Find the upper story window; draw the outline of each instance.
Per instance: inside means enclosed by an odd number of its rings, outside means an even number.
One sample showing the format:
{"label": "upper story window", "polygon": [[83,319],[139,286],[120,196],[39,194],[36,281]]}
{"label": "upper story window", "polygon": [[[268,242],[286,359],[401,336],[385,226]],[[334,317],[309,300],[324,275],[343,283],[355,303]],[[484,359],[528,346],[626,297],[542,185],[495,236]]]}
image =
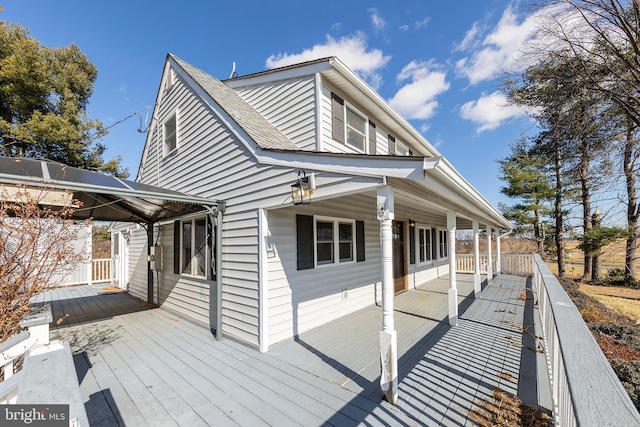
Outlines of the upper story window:
{"label": "upper story window", "polygon": [[177,112],[164,122],[163,127],[163,152],[164,156],[168,155],[176,149],[178,144]]}
{"label": "upper story window", "polygon": [[401,156],[405,156],[410,155],[410,151],[406,145],[396,140],[395,145],[395,154]]}
{"label": "upper story window", "polygon": [[348,105],[346,108],[346,127],[347,139],[346,143],[360,151],[365,152],[366,141],[367,137],[366,132],[366,118],[361,115]]}

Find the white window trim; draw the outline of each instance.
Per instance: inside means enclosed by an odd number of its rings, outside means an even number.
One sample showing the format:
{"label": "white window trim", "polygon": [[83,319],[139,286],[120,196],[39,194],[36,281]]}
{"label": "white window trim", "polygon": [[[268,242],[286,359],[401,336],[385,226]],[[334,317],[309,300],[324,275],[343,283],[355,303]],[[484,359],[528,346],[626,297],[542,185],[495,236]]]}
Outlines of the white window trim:
{"label": "white window trim", "polygon": [[[438,234],[437,232],[438,242],[438,259],[448,259],[449,252],[448,243],[448,230],[443,228],[438,228]],[[442,251],[441,252],[442,243],[441,245],[442,239],[441,237],[443,234],[447,236],[447,241],[445,247],[444,245],[444,250],[446,253],[445,257],[441,255]]]}
{"label": "white window trim", "polygon": [[[351,219],[322,216],[315,216],[314,214],[313,219],[314,254],[314,268],[323,268],[341,265],[355,264],[357,261],[356,229],[356,219]],[[318,264],[317,237],[317,221],[324,222],[333,222],[333,247],[334,261],[329,263]],[[350,223],[352,227],[352,259],[348,261],[340,261],[339,250],[339,223]]]}
{"label": "white window trim", "polygon": [[[409,156],[409,151],[410,153],[409,147],[404,143],[400,141],[396,138],[395,143],[395,153],[392,153],[399,156]],[[403,147],[405,149],[406,153],[404,154],[399,154],[398,149],[399,146]]]}
{"label": "white window trim", "polygon": [[[432,247],[435,243],[432,241],[431,229],[432,231],[433,227],[427,226],[418,226],[418,238],[416,239],[417,251],[417,265],[431,265],[436,261],[432,257]],[[426,231],[426,233],[429,237],[430,242],[431,246],[427,252],[425,253],[426,257],[425,261],[420,261],[421,252],[420,243],[420,237],[422,232]]]}
{"label": "white window trim", "polygon": [[[181,271],[180,276],[201,279],[207,279],[207,269],[211,264],[211,249],[208,244],[207,239],[205,234],[205,256],[204,275],[198,275],[193,272],[198,269],[196,265],[197,261],[195,248],[196,222],[199,220],[205,220],[205,233],[208,219],[206,216],[201,216],[193,217],[194,216],[180,220],[180,269]],[[184,263],[183,255],[184,253],[183,228],[183,224],[189,222],[192,224],[191,231],[191,241],[192,245],[191,250],[191,273],[186,273],[182,271]]]}
{"label": "white window trim", "polygon": [[[344,144],[349,147],[361,153],[368,153],[369,139],[369,117],[363,113],[357,108],[352,104],[344,100],[343,116],[344,130]],[[364,119],[364,141],[363,143],[364,147],[362,150],[348,143],[348,134],[349,126],[347,123],[347,109],[350,109],[359,116]]]}
{"label": "white window trim", "polygon": [[[176,109],[173,113],[169,115],[167,119],[163,121],[162,126],[162,141],[161,141],[163,149],[163,158],[167,157],[174,153],[178,150],[179,146],[179,111]],[[167,152],[166,137],[166,124],[173,118],[175,118],[175,126],[176,124],[175,137],[176,142],[175,144],[175,148]]]}

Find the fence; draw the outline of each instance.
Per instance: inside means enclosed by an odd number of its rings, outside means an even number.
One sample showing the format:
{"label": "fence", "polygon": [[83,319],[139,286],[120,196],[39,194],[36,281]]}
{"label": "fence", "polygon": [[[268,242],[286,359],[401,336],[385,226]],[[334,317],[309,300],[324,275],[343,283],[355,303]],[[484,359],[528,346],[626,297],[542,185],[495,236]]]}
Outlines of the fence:
{"label": "fence", "polygon": [[[500,259],[502,273],[518,275],[527,274],[533,274],[533,257],[529,254],[501,254]],[[459,273],[474,273],[474,254],[456,254],[456,271]],[[488,258],[488,254],[479,254],[480,265],[480,269],[479,273],[486,274],[487,270]],[[497,255],[492,255],[492,271],[497,272]]]}
{"label": "fence", "polygon": [[537,304],[542,323],[547,362],[552,389],[553,409],[556,425],[563,426],[586,425],[602,425],[621,426],[640,425],[640,416],[577,309],[558,281],[538,254],[529,255],[533,269],[533,291],[537,298]]}
{"label": "fence", "polygon": [[113,259],[109,258],[104,258],[100,259],[93,259],[91,262],[91,283],[104,283],[111,282],[112,277],[113,265]]}

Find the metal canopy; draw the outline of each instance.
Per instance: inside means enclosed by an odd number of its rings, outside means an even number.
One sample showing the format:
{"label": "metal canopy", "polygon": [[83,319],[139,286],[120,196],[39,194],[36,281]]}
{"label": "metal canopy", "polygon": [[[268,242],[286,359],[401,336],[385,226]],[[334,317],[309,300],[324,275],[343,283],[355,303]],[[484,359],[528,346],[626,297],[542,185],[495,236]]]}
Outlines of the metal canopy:
{"label": "metal canopy", "polygon": [[72,214],[75,219],[92,219],[100,221],[139,222],[152,223],[165,219],[205,210],[218,208],[219,201],[178,192],[73,167],[45,159],[0,157],[0,185],[18,185],[39,190],[43,192],[64,190],[73,192],[73,199],[80,201]]}

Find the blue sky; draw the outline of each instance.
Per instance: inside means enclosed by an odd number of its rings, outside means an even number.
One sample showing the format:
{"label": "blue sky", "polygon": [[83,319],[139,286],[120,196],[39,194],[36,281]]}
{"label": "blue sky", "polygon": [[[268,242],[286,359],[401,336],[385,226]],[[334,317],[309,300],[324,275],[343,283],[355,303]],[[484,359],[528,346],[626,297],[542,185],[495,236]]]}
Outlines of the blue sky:
{"label": "blue sky", "polygon": [[[412,1],[321,1],[200,1],[184,0],[180,2],[120,0],[105,2],[82,1],[15,0],[0,2],[4,8],[0,18],[29,27],[33,36],[51,48],[76,43],[98,68],[99,74],[89,106],[89,115],[109,126],[138,111],[144,119],[155,100],[166,54],[170,52],[219,79],[229,78],[233,61],[240,76],[278,66],[324,56],[337,55],[369,83],[419,130],[456,168],[475,187],[492,203],[509,202],[499,191],[498,166],[495,160],[509,155],[509,144],[524,132],[535,132],[535,124],[521,110],[507,106],[499,90],[504,71],[517,71],[522,64],[520,45],[531,33],[531,18],[517,2],[498,0]],[[107,146],[106,160],[120,154],[134,179],[145,139],[136,116],[114,126],[101,142]]]}

